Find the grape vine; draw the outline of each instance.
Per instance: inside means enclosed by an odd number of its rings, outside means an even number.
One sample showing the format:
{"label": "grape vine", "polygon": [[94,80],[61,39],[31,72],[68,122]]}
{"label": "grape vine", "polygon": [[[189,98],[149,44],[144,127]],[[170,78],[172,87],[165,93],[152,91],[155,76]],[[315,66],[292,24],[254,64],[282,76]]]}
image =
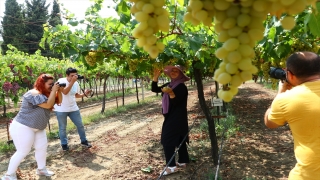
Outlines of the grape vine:
{"label": "grape vine", "polygon": [[[109,63],[109,59],[115,60],[121,71],[127,71],[139,74],[146,72],[152,72],[152,64],[161,62],[164,64],[175,58],[183,65],[192,64],[203,69],[206,75],[215,70],[214,77],[224,88],[218,93],[225,102],[229,102],[236,95],[237,89],[243,82],[252,79],[252,75],[263,71],[261,67],[264,63],[265,73],[270,66],[279,65],[278,61],[289,54],[291,39],[285,37],[282,43],[280,36],[287,37],[304,37],[303,33],[310,35],[309,31],[314,34],[320,34],[317,25],[318,16],[315,12],[320,8],[315,0],[193,0],[186,1],[180,0],[175,1],[153,0],[118,0],[116,8],[120,19],[110,18],[104,18],[97,15],[97,11],[101,8],[101,1],[96,0],[94,5],[90,7],[84,20],[77,20],[69,14],[63,15],[69,18],[68,25],[56,27],[46,27],[42,43],[46,42],[52,45],[52,49],[63,53],[74,61],[82,61],[93,68]],[[104,61],[99,64],[89,53],[103,51]],[[88,25],[85,30],[77,29],[74,33],[69,29],[79,24]],[[262,52],[257,60],[255,49],[258,43]],[[209,49],[215,52],[214,56],[206,56],[203,52]],[[267,73],[264,79],[269,80]],[[300,18],[304,18],[304,22],[300,22]],[[221,60],[216,62],[216,57]],[[261,58],[265,62],[260,62]],[[301,16],[304,12],[308,12]]]}
{"label": "grape vine", "polygon": [[289,1],[283,0],[276,1],[262,0],[248,0],[244,1],[238,0],[217,0],[213,1],[195,0],[190,0],[187,13],[185,16],[185,21],[190,22],[197,26],[201,21],[204,24],[210,25],[211,24],[206,22],[214,16],[214,27],[215,31],[218,35],[217,40],[223,44],[220,48],[216,50],[216,56],[223,61],[216,72],[215,70],[214,79],[223,85],[223,89],[218,91],[218,96],[226,102],[230,102],[237,92],[236,89],[245,81],[252,79],[252,74],[258,73],[258,68],[251,64],[255,56],[254,48],[257,42],[264,38],[265,27],[263,23],[267,18],[269,13],[278,17],[283,28],[290,31],[295,25],[295,20],[294,15],[301,13],[307,6],[315,4],[316,0],[293,0]]}

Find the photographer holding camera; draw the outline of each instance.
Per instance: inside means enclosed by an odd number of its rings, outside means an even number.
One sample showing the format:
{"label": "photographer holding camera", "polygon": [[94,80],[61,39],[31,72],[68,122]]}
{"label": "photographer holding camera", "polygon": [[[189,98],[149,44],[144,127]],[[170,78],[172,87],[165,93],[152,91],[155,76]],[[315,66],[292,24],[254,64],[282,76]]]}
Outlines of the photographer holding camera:
{"label": "photographer holding camera", "polygon": [[[285,125],[287,122],[291,130],[294,141],[294,151],[297,162],[294,168],[290,172],[288,180],[304,179],[313,180],[320,180],[320,56],[312,52],[297,52],[290,55],[286,62],[287,66],[283,74],[279,69],[277,73],[275,73],[274,69],[270,71],[270,76],[282,80],[279,84],[278,94],[273,101],[270,108],[266,112],[264,118],[265,125],[269,128],[276,128]],[[285,78],[282,77],[285,73]]]}
{"label": "photographer holding camera", "polygon": [[77,74],[77,70],[74,68],[68,68],[66,71],[66,78],[61,78],[58,80],[59,84],[65,83],[66,85],[62,92],[63,98],[61,106],[54,106],[55,110],[58,121],[59,127],[59,135],[63,151],[68,151],[69,149],[66,129],[67,125],[67,117],[69,117],[76,127],[81,140],[80,144],[86,147],[90,149],[91,145],[87,140],[82,119],[79,109],[76,102],[76,98],[81,98],[89,94],[92,90],[86,90],[85,93],[80,93],[80,87],[77,81],[79,79],[83,79],[84,77]]}
{"label": "photographer holding camera", "polygon": [[51,176],[55,173],[46,168],[46,156],[48,143],[45,128],[46,128],[50,118],[50,114],[53,108],[54,104],[60,105],[62,98],[62,88],[56,83],[54,83],[54,77],[48,74],[41,74],[34,83],[34,88],[25,93],[23,96],[21,107],[18,113],[14,118],[10,126],[9,131],[16,149],[16,151],[11,158],[8,167],[6,174],[0,180],[17,180],[16,172],[21,162],[29,153],[34,146],[35,151],[35,159],[37,163],[37,167],[36,174],[40,176]]}

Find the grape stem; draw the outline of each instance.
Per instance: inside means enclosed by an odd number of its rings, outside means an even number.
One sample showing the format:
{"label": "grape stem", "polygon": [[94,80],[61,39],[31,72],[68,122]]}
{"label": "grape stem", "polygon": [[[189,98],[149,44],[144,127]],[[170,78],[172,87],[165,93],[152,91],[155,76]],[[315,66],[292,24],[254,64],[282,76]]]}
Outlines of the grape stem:
{"label": "grape stem", "polygon": [[172,34],[174,29],[175,29],[176,23],[176,17],[177,7],[177,3],[175,6],[174,17],[173,22],[173,26],[171,32]]}

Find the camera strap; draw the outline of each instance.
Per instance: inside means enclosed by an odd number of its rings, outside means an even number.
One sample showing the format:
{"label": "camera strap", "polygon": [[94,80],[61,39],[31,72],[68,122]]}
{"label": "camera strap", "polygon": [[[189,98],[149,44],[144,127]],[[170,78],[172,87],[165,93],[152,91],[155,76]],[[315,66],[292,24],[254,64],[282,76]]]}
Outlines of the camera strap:
{"label": "camera strap", "polygon": [[[90,90],[90,97],[93,97],[94,93],[94,92],[91,88]],[[86,90],[81,88],[81,90],[86,97],[89,98],[86,94],[85,91]]]}
{"label": "camera strap", "polygon": [[[80,88],[85,97],[89,98],[85,92],[85,89],[80,86],[81,82],[82,81],[78,81]],[[90,97],[93,97],[94,93],[94,92],[91,88],[90,90]],[[89,86],[88,82],[89,83],[88,79],[84,78],[83,81],[83,83],[87,83]]]}

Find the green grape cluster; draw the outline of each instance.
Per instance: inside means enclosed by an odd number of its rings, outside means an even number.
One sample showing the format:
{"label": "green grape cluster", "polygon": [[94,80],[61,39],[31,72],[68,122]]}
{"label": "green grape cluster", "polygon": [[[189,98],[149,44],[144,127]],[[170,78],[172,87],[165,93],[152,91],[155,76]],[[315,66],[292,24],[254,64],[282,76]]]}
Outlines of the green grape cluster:
{"label": "green grape cluster", "polygon": [[91,51],[85,56],[85,60],[89,66],[93,66],[98,63],[101,63],[103,60],[103,54],[104,53],[95,51]]}
{"label": "green grape cluster", "polygon": [[129,59],[127,60],[129,67],[129,69],[131,72],[135,72],[137,69],[138,63],[139,65],[139,60],[137,59]]}
{"label": "green grape cluster", "polygon": [[165,32],[169,32],[170,24],[169,15],[168,11],[164,8],[165,0],[130,0],[130,2],[134,3],[130,10],[133,15],[134,15],[135,19],[139,22],[132,32],[133,37],[137,39],[136,46],[143,48],[150,56],[150,57],[154,59],[158,57],[159,53],[163,52],[164,48],[165,48],[164,44],[160,41],[159,42],[156,33],[159,31]]}
{"label": "green grape cluster", "polygon": [[273,90],[277,89],[277,84],[278,86],[279,80],[277,79],[271,78],[271,86]]}
{"label": "green grape cluster", "polygon": [[94,66],[96,63],[96,58],[95,57],[88,54],[88,55],[85,56],[85,59],[88,65],[90,66]]}
{"label": "green grape cluster", "polygon": [[164,69],[164,65],[163,62],[156,62],[152,63],[152,69],[156,69],[163,70]]}
{"label": "green grape cluster", "polygon": [[[295,25],[295,20],[293,16],[303,11],[306,6],[315,4],[316,0],[191,0],[184,18],[186,22],[190,22],[197,26],[201,22],[204,24],[210,24],[208,19],[213,16],[214,18],[214,31],[218,34],[217,38],[219,42],[223,43],[222,47],[218,48],[215,53],[216,57],[222,60],[214,75],[214,79],[224,86],[224,88],[218,92],[219,97],[223,99],[226,102],[230,102],[237,92],[238,87],[244,82],[252,79],[252,74],[258,73],[258,69],[252,62],[255,56],[254,48],[257,41],[263,39],[265,27],[264,27],[263,23],[269,13],[270,14],[277,16],[284,29],[291,30]],[[268,70],[264,70],[264,72],[270,71],[268,66]],[[283,13],[287,16],[282,17]]]}
{"label": "green grape cluster", "polygon": [[[315,52],[317,53],[319,49],[319,46],[316,44],[314,39],[307,39],[303,41],[298,38],[294,38],[293,40],[293,44],[291,46],[291,52],[304,51],[310,51]],[[306,43],[307,42],[309,43]]]}
{"label": "green grape cluster", "polygon": [[269,78],[270,78],[269,71],[271,66],[269,62],[264,62],[261,66],[262,71],[263,73],[263,77],[266,82],[268,82]]}
{"label": "green grape cluster", "polygon": [[201,22],[205,25],[210,27],[211,25],[212,27],[212,22],[214,15],[214,0],[190,0],[188,5],[187,8],[187,12],[184,16],[184,20],[185,22],[189,22],[196,26],[200,24]]}

